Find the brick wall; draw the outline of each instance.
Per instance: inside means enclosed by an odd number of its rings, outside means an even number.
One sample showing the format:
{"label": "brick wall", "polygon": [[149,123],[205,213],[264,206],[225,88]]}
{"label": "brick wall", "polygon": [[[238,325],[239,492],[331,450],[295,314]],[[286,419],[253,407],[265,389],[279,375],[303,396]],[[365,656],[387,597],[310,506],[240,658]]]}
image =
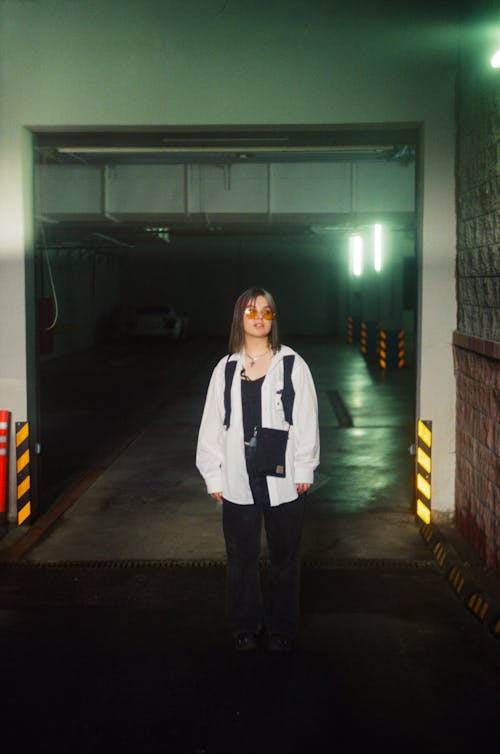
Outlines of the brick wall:
{"label": "brick wall", "polygon": [[456,483],[456,524],[464,537],[472,544],[486,564],[500,576],[500,270],[500,72],[480,66],[470,56],[464,55],[459,71],[457,97],[457,329],[454,338],[457,388]]}
{"label": "brick wall", "polygon": [[456,480],[456,526],[476,550],[487,566],[495,570],[500,578],[500,461],[499,457],[500,439],[499,413],[500,409],[500,344],[495,344],[496,356],[490,356],[472,349],[482,347],[472,337],[455,334],[455,347],[457,391]]}

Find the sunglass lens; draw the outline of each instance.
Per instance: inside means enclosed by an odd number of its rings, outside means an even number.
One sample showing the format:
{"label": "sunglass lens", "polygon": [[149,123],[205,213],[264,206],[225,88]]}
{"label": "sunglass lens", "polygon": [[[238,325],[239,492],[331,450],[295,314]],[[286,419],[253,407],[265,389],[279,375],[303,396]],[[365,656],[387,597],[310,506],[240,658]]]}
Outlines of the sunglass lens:
{"label": "sunglass lens", "polygon": [[[247,307],[244,313],[247,318],[252,319],[256,319],[259,315],[258,310],[252,307]],[[262,317],[266,320],[272,320],[274,317],[274,312],[270,309],[264,309],[261,313]]]}

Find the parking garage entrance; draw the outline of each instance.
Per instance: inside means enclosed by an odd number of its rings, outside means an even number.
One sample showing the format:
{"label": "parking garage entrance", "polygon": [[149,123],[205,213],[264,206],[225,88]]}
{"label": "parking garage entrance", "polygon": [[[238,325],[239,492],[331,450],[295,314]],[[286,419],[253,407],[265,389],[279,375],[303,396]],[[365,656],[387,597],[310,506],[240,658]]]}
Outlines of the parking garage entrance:
{"label": "parking garage entrance", "polygon": [[[35,516],[40,515],[86,479],[95,479],[164,411],[175,414],[187,391],[199,396],[218,355],[224,353],[234,298],[245,288],[256,283],[272,291],[278,302],[283,339],[309,358],[316,379],[325,432],[335,438],[358,438],[359,444],[343,450],[325,435],[316,496],[335,485],[337,505],[356,508],[354,487],[337,497],[352,469],[363,465],[362,443],[381,448],[374,432],[390,428],[386,466],[359,482],[358,489],[372,489],[371,505],[388,505],[393,494],[408,511],[412,507],[408,449],[414,432],[417,238],[415,189],[417,132],[388,127],[348,129],[153,129],[137,132],[46,131],[35,134],[36,225],[35,296],[29,315],[32,321],[30,400],[34,441],[39,444],[36,473],[38,491]],[[378,493],[399,465],[405,470],[397,491]],[[192,441],[196,436],[197,408],[191,408],[186,431]],[[381,331],[389,344],[382,363]],[[155,485],[150,476],[141,476],[144,489]],[[351,426],[342,426],[342,412],[351,418]],[[189,467],[189,444],[182,468]]]}

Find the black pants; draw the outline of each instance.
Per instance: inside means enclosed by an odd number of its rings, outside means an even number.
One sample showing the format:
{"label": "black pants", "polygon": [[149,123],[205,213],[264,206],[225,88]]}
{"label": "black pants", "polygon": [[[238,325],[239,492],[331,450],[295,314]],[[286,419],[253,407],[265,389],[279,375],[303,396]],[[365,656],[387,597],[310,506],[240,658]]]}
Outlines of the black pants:
{"label": "black pants", "polygon": [[[227,556],[227,613],[233,635],[245,632],[257,632],[265,623],[270,633],[279,633],[293,638],[297,630],[299,615],[300,589],[300,544],[305,503],[304,494],[291,502],[271,507],[265,477],[251,477],[250,482],[254,503],[250,505],[235,504],[225,500],[223,504],[223,527]],[[261,540],[262,518],[264,521],[270,560],[269,579],[269,603],[264,610],[260,580],[259,560]]]}

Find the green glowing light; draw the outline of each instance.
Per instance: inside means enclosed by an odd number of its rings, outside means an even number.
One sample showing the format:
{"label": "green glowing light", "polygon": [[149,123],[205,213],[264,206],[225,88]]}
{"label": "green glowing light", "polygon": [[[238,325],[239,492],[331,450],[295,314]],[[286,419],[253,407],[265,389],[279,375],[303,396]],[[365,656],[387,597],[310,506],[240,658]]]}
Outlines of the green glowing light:
{"label": "green glowing light", "polygon": [[361,276],[363,269],[363,240],[360,235],[350,236],[349,242],[350,254],[350,268],[353,275],[357,277]]}
{"label": "green glowing light", "polygon": [[500,68],[500,49],[498,49],[493,55],[491,58],[490,62],[492,67],[495,68]]}
{"label": "green glowing light", "polygon": [[376,272],[380,272],[382,268],[382,224],[374,224],[374,268]]}

